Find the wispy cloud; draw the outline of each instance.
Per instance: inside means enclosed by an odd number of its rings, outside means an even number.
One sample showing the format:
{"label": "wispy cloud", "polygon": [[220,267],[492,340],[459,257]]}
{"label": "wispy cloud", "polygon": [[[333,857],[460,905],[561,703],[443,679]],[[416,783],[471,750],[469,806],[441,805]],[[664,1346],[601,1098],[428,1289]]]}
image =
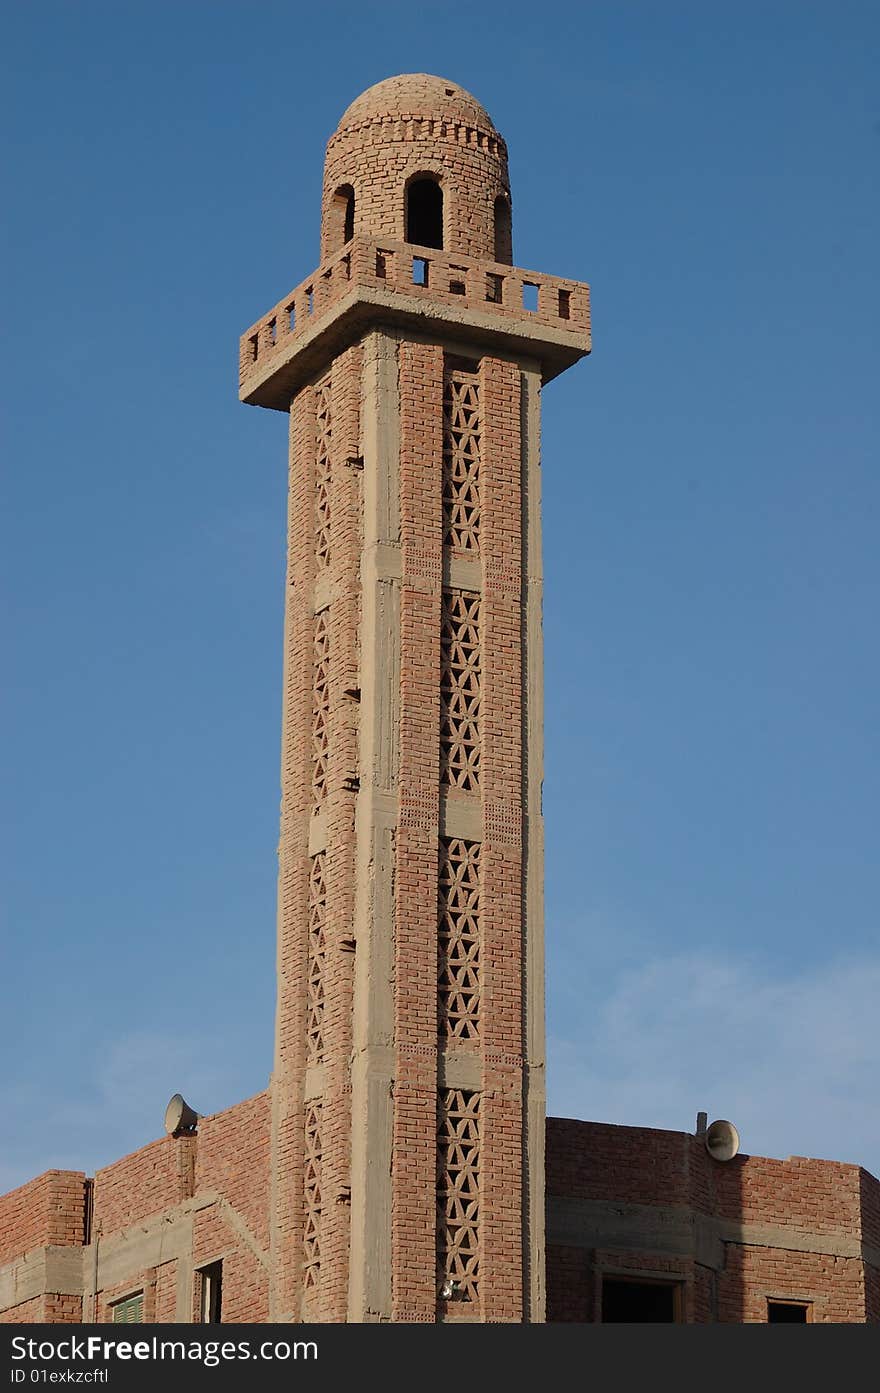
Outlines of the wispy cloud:
{"label": "wispy cloud", "polygon": [[173,1092],[181,1092],[200,1113],[218,1112],[265,1086],[265,1080],[254,1081],[243,1068],[230,1067],[230,1043],[209,1030],[204,1032],[136,1031],[114,1040],[97,1058],[93,1075],[84,1079],[56,1076],[54,1090],[37,1097],[11,1079],[0,1088],[0,1105],[7,1116],[16,1118],[17,1127],[5,1141],[0,1169],[0,1192],[17,1186],[48,1168],[79,1169],[92,1172],[162,1135],[165,1106]]}
{"label": "wispy cloud", "polygon": [[633,1125],[692,1130],[698,1109],[729,1118],[739,1127],[744,1151],[775,1156],[799,1154],[856,1162],[880,1174],[880,1111],[877,1107],[877,1081],[880,1076],[880,957],[832,961],[804,972],[785,973],[753,959],[716,953],[687,953],[653,958],[610,978],[605,996],[584,1013],[577,1027],[549,1033],[549,1111],[554,1114]]}
{"label": "wispy cloud", "polygon": [[[803,1154],[857,1162],[880,1174],[880,1109],[875,1105],[880,1066],[880,956],[832,961],[803,973],[774,970],[755,958],[716,953],[685,953],[638,959],[631,944],[618,944],[616,956],[629,965],[593,976],[594,993],[569,1027],[552,1029],[562,1012],[552,1013],[549,1045],[549,1111],[556,1115],[689,1131],[700,1107],[737,1123],[746,1152],[776,1156]],[[11,1077],[0,1086],[0,1108],[17,1123],[5,1139],[0,1175],[0,1191],[16,1186],[49,1167],[95,1170],[161,1134],[165,1103],[179,1089],[200,1112],[220,1111],[265,1084],[230,1065],[228,1043],[206,1031],[135,1031],[118,1039],[98,1057],[92,1078],[60,1080],[57,1093],[37,1095]]]}

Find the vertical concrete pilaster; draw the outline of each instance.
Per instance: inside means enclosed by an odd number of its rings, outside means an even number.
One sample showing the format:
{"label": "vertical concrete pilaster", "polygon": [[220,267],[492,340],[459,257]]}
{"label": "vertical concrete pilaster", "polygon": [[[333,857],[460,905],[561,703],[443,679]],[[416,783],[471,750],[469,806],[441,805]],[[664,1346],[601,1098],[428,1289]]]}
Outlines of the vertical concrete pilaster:
{"label": "vertical concrete pilaster", "polygon": [[315,441],[313,390],[306,386],[291,402],[288,509],[288,558],[286,582],[282,715],[281,802],[277,934],[277,994],[274,1065],[271,1086],[270,1242],[270,1321],[298,1320],[302,1259],[302,1221],[303,1109],[306,1037],[306,952],[308,929],[308,851],[311,784],[311,722],[314,543],[311,526],[302,525],[313,516]]}
{"label": "vertical concrete pilaster", "polygon": [[351,1237],[348,1320],[358,1322],[391,1320],[392,1308],[391,1251],[392,1196],[391,1191],[394,1063],[394,891],[400,708],[400,619],[399,414],[398,347],[396,339],[378,331],[365,340],[361,412],[363,470],[364,526],[361,562],[360,777],[356,817],[357,850],[354,931],[357,944],[352,1024]]}
{"label": "vertical concrete pilaster", "polygon": [[544,765],[543,742],[544,701],[542,612],[543,604],[543,575],[541,521],[540,406],[541,374],[537,365],[522,370],[521,429],[523,484],[523,724],[525,837],[523,927],[524,948],[525,1066],[523,1078],[525,1133],[525,1172],[523,1189],[526,1320],[542,1323],[546,1318],[545,1187],[546,1056],[545,1033],[544,908],[544,834],[542,804]]}

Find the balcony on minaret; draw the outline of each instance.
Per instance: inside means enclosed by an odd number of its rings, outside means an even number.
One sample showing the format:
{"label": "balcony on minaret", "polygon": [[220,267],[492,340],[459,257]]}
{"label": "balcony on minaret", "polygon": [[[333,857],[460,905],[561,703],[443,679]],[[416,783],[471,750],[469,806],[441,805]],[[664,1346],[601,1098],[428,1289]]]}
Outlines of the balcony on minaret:
{"label": "balcony on minaret", "polygon": [[287,412],[293,394],[325,360],[374,321],[451,337],[458,330],[467,332],[468,341],[534,357],[541,363],[544,382],[553,378],[590,351],[590,304],[588,284],[502,264],[387,239],[357,235],[245,332],[240,341],[240,397],[243,402]]}

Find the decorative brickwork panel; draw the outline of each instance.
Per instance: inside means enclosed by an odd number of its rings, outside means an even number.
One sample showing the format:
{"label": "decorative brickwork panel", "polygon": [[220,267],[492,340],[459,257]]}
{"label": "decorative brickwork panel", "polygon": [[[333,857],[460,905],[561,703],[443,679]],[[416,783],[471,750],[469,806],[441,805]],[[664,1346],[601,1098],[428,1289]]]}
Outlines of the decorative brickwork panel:
{"label": "decorative brickwork panel", "polygon": [[319,806],[327,792],[329,697],[329,627],[328,614],[324,611],[316,617],[314,628],[313,659],[312,783],[315,804]]}
{"label": "decorative brickwork panel", "polygon": [[440,770],[442,782],[469,792],[480,791],[480,713],[481,689],[480,595],[458,590],[450,590],[443,593],[441,621]]}
{"label": "decorative brickwork panel", "polygon": [[315,555],[318,572],[329,566],[330,549],[331,492],[331,380],[328,375],[316,388],[315,520]]}
{"label": "decorative brickwork panel", "polygon": [[308,1018],[307,1022],[308,1064],[314,1064],[322,1061],[324,1045],[323,1036],[325,996],[326,928],[327,903],[325,865],[326,853],[321,851],[311,859],[309,894],[308,989]]}
{"label": "decorative brickwork panel", "polygon": [[303,1285],[306,1292],[314,1292],[319,1286],[321,1264],[322,1184],[322,1105],[318,1102],[306,1104],[303,1185],[305,1220],[303,1234]]}
{"label": "decorative brickwork panel", "polygon": [[438,1029],[440,1034],[462,1040],[475,1040],[479,1033],[480,977],[480,844],[456,838],[444,838],[440,840],[438,895]]}
{"label": "decorative brickwork panel", "polygon": [[480,1250],[480,1093],[451,1089],[442,1092],[439,1099],[437,1197],[437,1271],[439,1297],[461,1301],[477,1301],[478,1295]]}
{"label": "decorative brickwork panel", "polygon": [[457,370],[446,372],[444,383],[443,414],[443,507],[444,545],[465,551],[478,552],[480,544],[480,398],[479,375]]}

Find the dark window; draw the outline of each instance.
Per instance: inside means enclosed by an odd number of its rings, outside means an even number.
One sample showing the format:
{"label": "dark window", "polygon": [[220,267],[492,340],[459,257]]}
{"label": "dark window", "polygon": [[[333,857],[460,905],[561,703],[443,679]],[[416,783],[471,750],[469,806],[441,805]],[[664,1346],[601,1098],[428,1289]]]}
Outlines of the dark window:
{"label": "dark window", "polygon": [[443,193],[439,184],[434,178],[420,177],[414,179],[408,184],[406,192],[406,241],[420,246],[443,249]]}
{"label": "dark window", "polygon": [[768,1301],[768,1323],[807,1323],[809,1319],[809,1303],[802,1303],[790,1301]]}
{"label": "dark window", "polygon": [[222,1262],[218,1261],[200,1270],[199,1274],[201,1281],[200,1304],[200,1322],[205,1323],[222,1323]]}
{"label": "dark window", "polygon": [[500,195],[495,199],[494,210],[494,258],[496,262],[508,265],[512,263],[512,242],[511,211],[509,199],[505,195]]}
{"label": "dark window", "polygon": [[641,1323],[675,1322],[677,1317],[676,1307],[677,1283],[643,1282],[605,1278],[602,1284],[602,1323],[634,1322]]}
{"label": "dark window", "polygon": [[352,240],[354,232],[355,196],[352,186],[343,184],[334,194],[327,213],[329,224],[329,250],[331,254],[340,250],[343,245]]}

